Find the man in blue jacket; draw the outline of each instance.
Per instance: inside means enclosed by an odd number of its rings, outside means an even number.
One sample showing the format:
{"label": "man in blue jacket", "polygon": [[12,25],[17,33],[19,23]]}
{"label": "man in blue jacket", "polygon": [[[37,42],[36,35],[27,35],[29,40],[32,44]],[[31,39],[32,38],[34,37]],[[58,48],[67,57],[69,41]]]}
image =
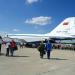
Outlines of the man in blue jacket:
{"label": "man in blue jacket", "polygon": [[48,41],[50,40],[46,40],[46,45],[45,45],[47,53],[47,58],[50,59],[50,54],[52,50],[52,46],[51,42]]}

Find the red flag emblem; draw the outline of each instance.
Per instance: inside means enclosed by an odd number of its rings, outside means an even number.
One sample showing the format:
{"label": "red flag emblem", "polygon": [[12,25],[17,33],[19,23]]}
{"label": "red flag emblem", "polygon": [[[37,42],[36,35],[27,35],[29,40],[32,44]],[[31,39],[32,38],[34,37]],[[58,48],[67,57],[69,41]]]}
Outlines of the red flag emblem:
{"label": "red flag emblem", "polygon": [[68,25],[70,23],[68,22],[64,22],[63,25]]}

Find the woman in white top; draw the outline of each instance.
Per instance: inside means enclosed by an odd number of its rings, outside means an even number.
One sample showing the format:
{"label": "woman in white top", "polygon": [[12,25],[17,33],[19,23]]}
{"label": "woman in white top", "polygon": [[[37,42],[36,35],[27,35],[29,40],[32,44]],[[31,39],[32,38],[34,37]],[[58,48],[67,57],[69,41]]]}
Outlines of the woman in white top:
{"label": "woman in white top", "polygon": [[9,50],[10,42],[7,42],[6,45],[6,56],[9,56]]}

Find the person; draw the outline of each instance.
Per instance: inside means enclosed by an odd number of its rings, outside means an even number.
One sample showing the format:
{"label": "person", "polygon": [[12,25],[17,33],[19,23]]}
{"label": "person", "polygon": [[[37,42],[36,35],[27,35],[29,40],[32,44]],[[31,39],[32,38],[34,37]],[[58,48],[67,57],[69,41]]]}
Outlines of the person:
{"label": "person", "polygon": [[50,54],[52,50],[52,46],[51,41],[50,43],[48,39],[45,46],[45,48],[47,52],[47,58],[50,59]]}
{"label": "person", "polygon": [[10,51],[12,57],[13,55],[15,46],[15,42],[16,41],[12,40],[10,42]]}
{"label": "person", "polygon": [[23,48],[24,45],[22,41],[20,44],[20,48]]}
{"label": "person", "polygon": [[0,35],[0,54],[1,56],[1,52],[2,42],[2,37]]}
{"label": "person", "polygon": [[6,45],[6,56],[9,56],[9,50],[10,42],[7,42]]}
{"label": "person", "polygon": [[43,56],[45,53],[44,49],[45,51],[45,46],[43,42],[44,41],[42,41],[39,46],[38,49],[40,53],[40,58],[43,58]]}

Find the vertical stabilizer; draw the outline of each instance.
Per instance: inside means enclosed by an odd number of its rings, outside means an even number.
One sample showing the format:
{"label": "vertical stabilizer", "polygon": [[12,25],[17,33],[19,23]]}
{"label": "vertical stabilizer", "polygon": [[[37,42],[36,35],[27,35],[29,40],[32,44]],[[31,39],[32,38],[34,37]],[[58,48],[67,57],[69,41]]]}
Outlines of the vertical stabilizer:
{"label": "vertical stabilizer", "polygon": [[[75,17],[72,17],[68,18],[63,21],[53,30],[49,33],[46,35],[53,36],[57,36],[60,37],[58,36],[63,37],[69,37],[70,35],[71,33],[72,35],[72,30],[75,31]],[[73,33],[75,33],[74,31]]]}

